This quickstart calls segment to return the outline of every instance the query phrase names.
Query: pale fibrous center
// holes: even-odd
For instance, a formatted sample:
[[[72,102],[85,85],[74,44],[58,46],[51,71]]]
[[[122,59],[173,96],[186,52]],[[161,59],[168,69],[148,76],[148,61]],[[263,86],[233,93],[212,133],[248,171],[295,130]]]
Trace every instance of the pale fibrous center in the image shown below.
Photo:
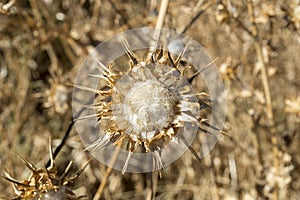
[[[163,82],[164,79],[169,79],[166,74],[169,70],[168,66],[158,65],[140,65],[132,68],[131,71],[123,75],[118,81],[115,88],[115,92],[112,99],[113,102],[112,107],[112,113],[118,128],[128,135],[134,140],[139,140],[138,138],[145,140],[150,140],[157,134],[163,130],[171,126],[176,116],[176,104],[178,103],[178,99],[174,91],[170,90],[170,87]]]
[[[150,80],[145,82],[139,82],[134,85],[134,87],[129,90],[128,94],[126,94],[123,104],[123,113],[127,113],[125,119],[130,123],[133,128],[133,131],[137,133],[158,131],[168,126],[169,123],[171,122],[174,115],[175,98],[173,94],[162,84],[157,81]]]

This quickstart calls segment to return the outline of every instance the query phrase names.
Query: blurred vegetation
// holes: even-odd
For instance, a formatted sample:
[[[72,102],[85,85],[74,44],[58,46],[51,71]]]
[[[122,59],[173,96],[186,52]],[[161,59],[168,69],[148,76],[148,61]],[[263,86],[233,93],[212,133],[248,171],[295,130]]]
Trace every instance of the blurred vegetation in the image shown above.
[[[213,151],[199,163],[190,152],[185,153],[180,159],[165,169],[162,180],[158,178],[156,199],[300,199],[300,154],[299,150],[300,140],[300,70],[299,63],[300,41],[300,0],[289,0],[285,1],[249,0],[187,1],[175,0],[169,2],[167,13],[164,22],[164,26],[185,33],[202,44],[212,58],[219,57],[217,62],[226,86],[227,98],[227,118],[224,126],[230,137],[222,136]],[[28,0],[21,1],[9,0],[0,0],[0,171],[5,170],[19,180],[26,179],[30,173],[13,152],[27,158],[41,167],[48,159],[48,138],[53,138],[54,147],[59,144],[64,135],[72,116],[72,111],[70,106],[72,89],[63,83],[73,83],[77,71],[88,54],[97,44],[119,32],[137,27],[155,26],[158,16],[160,1],[156,0],[147,1],[101,0]],[[123,176],[117,171],[112,170],[102,194],[102,199],[145,199],[149,188],[146,176],[142,174],[127,174]],[[77,195],[87,195],[87,199],[92,199],[105,175],[107,168],[94,159],[73,187]],[[62,172],[70,160],[74,160],[78,169],[89,160],[74,129],[70,138],[55,161]],[[13,190],[9,182],[0,178],[0,197],[14,197]],[[193,144],[197,149],[200,139]]]

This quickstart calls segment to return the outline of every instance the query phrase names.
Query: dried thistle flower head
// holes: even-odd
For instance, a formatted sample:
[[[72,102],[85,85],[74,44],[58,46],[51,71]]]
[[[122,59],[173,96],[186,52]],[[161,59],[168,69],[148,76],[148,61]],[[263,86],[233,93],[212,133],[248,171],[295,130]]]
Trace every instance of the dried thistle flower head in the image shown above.
[[[88,77],[81,77],[85,72],[80,70],[73,96],[73,103],[76,113],[76,105],[82,106],[88,96],[81,93],[85,91],[96,93],[93,105],[86,105],[87,111],[84,116],[77,119],[77,129],[88,149],[94,156],[107,164],[125,172],[130,171],[141,172],[158,170],[177,159],[188,147],[199,160],[199,155],[190,146],[201,123],[207,123],[205,119],[200,117],[200,111],[205,103],[200,100],[198,96],[209,96],[203,92],[195,92],[191,83],[199,74],[201,70],[196,70],[192,63],[188,67],[181,65],[190,42],[175,49],[176,44],[171,42],[167,45],[163,45],[159,48],[148,48],[144,51],[133,51],[129,44],[134,43],[142,37],[134,38],[131,42],[122,34],[117,40],[120,45],[113,43],[121,56],[106,65],[101,61],[107,57],[97,58],[93,55],[84,65],[97,70],[88,72]],[[91,143],[90,139],[99,135],[98,131],[89,133],[91,123],[99,124],[101,136]],[[83,82],[92,79],[96,81],[97,89]],[[113,152],[121,146],[117,160],[113,161]],[[186,76],[187,70],[193,68],[194,73],[189,77]],[[124,63],[124,57],[120,51],[120,46],[129,61]],[[111,48],[112,44],[108,44],[107,48]],[[145,56],[137,56],[142,52]],[[215,126],[213,130],[219,130]],[[114,54],[113,49],[110,54]],[[108,52],[106,56],[111,56]],[[171,46],[173,50],[169,50]]]
[[[9,173],[5,172],[4,178],[9,181],[13,183],[14,191],[17,196],[12,199],[19,200],[55,200],[76,200],[81,199],[85,196],[76,197],[72,190],[69,186],[82,172],[86,166],[78,171],[73,177],[68,176],[71,166],[73,162],[71,160],[62,175],[59,175],[56,167],[54,161],[51,144],[51,140],[49,143],[50,159],[50,166],[46,167],[40,168],[35,167],[29,160],[22,158],[18,156],[28,169],[30,169],[31,173],[30,177],[26,180],[20,181],[15,179],[11,177]]]
[[[35,97],[41,99],[39,100],[43,103],[43,107],[49,109],[49,114],[52,115],[58,114],[63,115],[65,115],[70,109],[71,89],[65,84],[64,83],[68,80],[70,75],[69,73],[63,74],[62,70],[56,66],[52,66],[49,70],[49,72],[51,76],[49,79],[49,86],[50,87],[45,90],[41,88],[42,92],[38,92],[34,94]]]
[[[60,114],[65,114],[69,108],[69,106],[68,104],[70,91],[69,90],[65,85],[58,83],[56,83],[52,80],[50,80],[50,85],[51,87],[47,90],[45,92],[46,100],[44,103],[44,107],[48,108],[53,107],[56,112]]]

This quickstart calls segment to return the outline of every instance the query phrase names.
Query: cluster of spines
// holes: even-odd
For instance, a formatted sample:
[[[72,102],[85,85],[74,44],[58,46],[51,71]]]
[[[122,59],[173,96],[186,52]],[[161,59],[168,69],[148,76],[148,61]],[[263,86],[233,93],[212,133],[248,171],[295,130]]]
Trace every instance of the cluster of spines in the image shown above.
[[[57,199],[55,198],[63,199],[78,200],[85,197],[83,196],[77,197],[72,191],[69,186],[81,174],[87,165],[77,171],[73,177],[69,177],[69,172],[71,168],[73,162],[71,160],[65,169],[62,175],[58,175],[57,169],[55,165],[52,148],[51,140],[49,140],[50,165],[42,168],[38,168],[26,158],[23,158],[17,155],[18,157],[31,172],[30,177],[26,180],[21,181],[14,178],[8,173],[4,172],[5,176],[3,178],[14,184],[13,185],[14,191],[17,196],[12,199],[17,200],[28,200],[35,199],[39,200],[46,199]]]

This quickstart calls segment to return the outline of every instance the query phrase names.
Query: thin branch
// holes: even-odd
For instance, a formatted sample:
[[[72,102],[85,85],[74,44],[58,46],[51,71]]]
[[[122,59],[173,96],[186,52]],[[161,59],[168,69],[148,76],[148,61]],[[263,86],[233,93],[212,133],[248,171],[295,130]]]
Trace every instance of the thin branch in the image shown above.
[[[155,44],[151,44],[152,47],[150,48],[149,52],[152,53],[156,50],[158,46],[158,42],[160,37],[161,30],[163,27],[164,19],[167,11],[169,0],[162,0],[160,7],[158,19],[156,23],[156,27],[155,28],[153,37]]]
[[[93,200],[100,200],[101,196],[106,185],[108,179],[111,173],[112,169],[111,167],[108,167],[102,180],[101,179],[101,183],[98,188],[98,189],[93,198]],[[112,165],[116,162],[122,143],[121,141],[116,147],[116,149],[112,156],[111,161],[111,165]]]
[[[268,121],[271,128],[270,131],[272,135],[271,140],[273,148],[273,158],[274,160],[273,163],[277,174],[279,171],[278,149],[277,144],[278,144],[274,126],[274,117],[273,113],[272,102],[270,93],[268,77],[267,72],[267,68],[264,62],[262,51],[262,48],[259,39],[258,31],[257,26],[255,21],[255,17],[253,11],[253,5],[252,0],[247,0],[247,9],[249,14],[251,25],[251,32],[254,39],[254,44],[259,64],[261,68],[262,83],[265,95],[266,101],[266,112]],[[275,186],[273,193],[273,200],[277,200],[279,191],[277,186]]]

